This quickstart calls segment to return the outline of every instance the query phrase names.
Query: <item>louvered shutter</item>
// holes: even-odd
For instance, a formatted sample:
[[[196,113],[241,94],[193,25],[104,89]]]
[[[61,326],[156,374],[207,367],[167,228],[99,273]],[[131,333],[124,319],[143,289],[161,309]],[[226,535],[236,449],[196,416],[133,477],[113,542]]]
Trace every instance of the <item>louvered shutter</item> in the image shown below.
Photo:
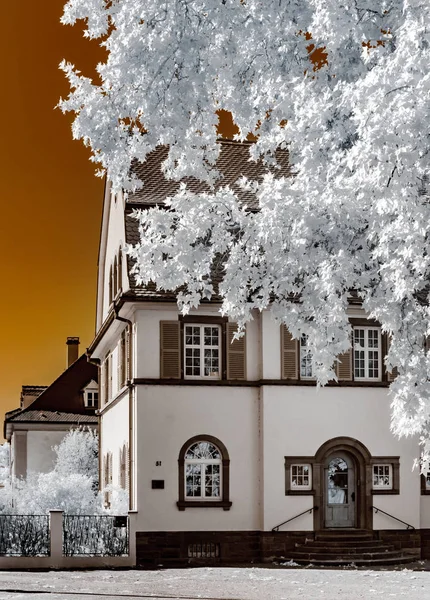
[[[233,340],[234,335],[237,330],[237,323],[227,323],[227,342],[226,346],[227,380],[246,380],[246,332],[240,339]]]
[[[348,351],[338,356],[339,363],[338,361],[335,368],[337,376],[339,381],[352,381],[352,351],[351,347]]]
[[[298,379],[298,340],[293,339],[289,331],[284,324],[281,327],[281,379]]]
[[[118,345],[117,354],[117,372],[118,386],[118,390],[119,390],[123,387],[124,383],[123,376],[123,363],[122,342],[122,336]]]
[[[160,377],[170,379],[180,379],[181,375],[180,352],[180,323],[177,321],[160,321]]]
[[[131,333],[128,327],[125,332],[125,343],[124,352],[125,356],[124,360],[125,364],[124,366],[125,374],[125,379],[132,379],[132,371],[131,367],[132,361],[131,348],[132,350],[131,339]]]
[[[119,484],[122,489],[125,489],[125,444],[119,451],[119,459],[120,467],[119,480]]]
[[[130,457],[129,448],[128,444],[125,444],[124,448],[125,458],[125,488],[130,494]]]
[[[99,374],[101,385],[101,407],[105,404],[107,400],[106,395],[106,384],[105,371],[106,367],[104,362],[100,367]]]
[[[391,372],[390,373],[387,369],[387,380],[390,382],[394,381],[398,374],[398,370],[395,366]],[[387,351],[387,355],[389,350],[391,342],[391,339],[389,335],[386,336],[387,341],[386,345]]]
[[[125,330],[121,336],[120,341],[118,347],[118,374],[119,390],[125,385],[127,377],[126,376],[126,365],[127,361],[126,356],[126,335]]]

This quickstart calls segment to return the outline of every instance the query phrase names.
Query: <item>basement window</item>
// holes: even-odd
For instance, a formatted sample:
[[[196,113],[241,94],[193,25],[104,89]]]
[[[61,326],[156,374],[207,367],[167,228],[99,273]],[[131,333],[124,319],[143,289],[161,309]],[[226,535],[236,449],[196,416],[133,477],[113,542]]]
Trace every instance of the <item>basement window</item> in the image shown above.
[[[220,543],[204,542],[199,542],[197,543],[193,543],[188,545],[188,558],[218,558],[220,555]]]

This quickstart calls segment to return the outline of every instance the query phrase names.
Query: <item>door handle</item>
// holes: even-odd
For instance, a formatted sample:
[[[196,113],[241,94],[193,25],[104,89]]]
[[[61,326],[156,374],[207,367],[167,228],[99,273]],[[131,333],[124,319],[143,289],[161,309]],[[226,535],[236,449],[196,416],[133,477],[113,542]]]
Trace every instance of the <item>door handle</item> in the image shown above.
[[[351,494],[351,498],[352,502],[355,502],[355,492],[352,492]]]

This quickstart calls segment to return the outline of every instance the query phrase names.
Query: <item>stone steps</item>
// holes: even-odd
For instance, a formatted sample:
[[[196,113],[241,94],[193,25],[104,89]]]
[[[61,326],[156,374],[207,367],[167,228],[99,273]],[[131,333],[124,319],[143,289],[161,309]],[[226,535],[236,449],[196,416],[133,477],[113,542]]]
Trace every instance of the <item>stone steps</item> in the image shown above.
[[[299,565],[342,566],[353,564],[357,566],[370,566],[403,564],[414,561],[415,557],[405,554],[400,550],[396,550],[393,545],[373,538],[373,532],[347,529],[349,530],[329,530],[315,534],[315,540],[308,540],[304,543],[296,544],[295,550],[289,553],[289,558]]]

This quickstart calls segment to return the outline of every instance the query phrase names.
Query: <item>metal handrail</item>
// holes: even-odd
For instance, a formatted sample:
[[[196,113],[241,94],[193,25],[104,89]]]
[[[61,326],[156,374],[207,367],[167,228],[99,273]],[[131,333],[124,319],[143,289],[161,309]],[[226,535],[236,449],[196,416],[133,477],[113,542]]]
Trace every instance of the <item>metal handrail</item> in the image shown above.
[[[415,530],[415,527],[398,518],[383,510],[374,506],[372,506],[376,513],[380,512],[388,516],[405,525],[406,525],[406,529],[410,529]]]
[[[318,506],[316,506],[302,512],[291,518],[272,528],[272,531],[279,531],[279,528],[287,523],[288,523],[301,516],[308,513],[311,514],[313,510],[318,510]]]

